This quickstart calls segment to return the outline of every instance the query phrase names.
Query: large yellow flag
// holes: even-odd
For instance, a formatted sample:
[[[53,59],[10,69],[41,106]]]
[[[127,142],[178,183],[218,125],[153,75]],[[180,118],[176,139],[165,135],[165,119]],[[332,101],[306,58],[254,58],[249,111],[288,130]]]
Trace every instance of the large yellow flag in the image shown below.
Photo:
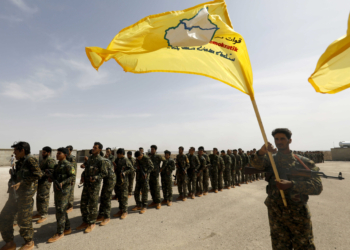
[[[206,76],[223,82],[249,95],[254,99],[254,94],[252,85],[253,79],[251,66],[245,42],[242,36],[234,31],[230,20],[224,0],[215,0],[181,11],[173,11],[149,16],[122,30],[116,35],[106,49],[95,47],[86,47],[86,53],[93,67],[97,69],[107,60],[114,58],[125,71],[135,73],[164,72],[195,74]]]
[[[324,93],[334,94],[350,87],[350,15],[349,17],[347,34],[333,42],[327,49],[318,61],[315,72],[310,76],[309,81],[317,92]]]

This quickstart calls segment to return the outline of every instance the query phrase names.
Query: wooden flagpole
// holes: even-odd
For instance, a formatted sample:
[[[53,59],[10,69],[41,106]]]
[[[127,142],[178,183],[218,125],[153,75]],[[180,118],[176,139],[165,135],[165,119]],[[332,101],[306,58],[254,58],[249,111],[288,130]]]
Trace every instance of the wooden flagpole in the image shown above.
[[[268,142],[264,128],[261,118],[259,113],[258,108],[255,101],[254,96],[250,95],[250,96],[253,106],[255,112],[259,125],[264,141],[267,149],[268,149]],[[280,178],[277,170],[276,165],[273,158],[271,153],[268,150],[268,155],[272,166],[275,177],[277,181],[280,181]],[[283,190],[280,190],[281,196],[285,207],[287,207],[287,204],[284,192]]]

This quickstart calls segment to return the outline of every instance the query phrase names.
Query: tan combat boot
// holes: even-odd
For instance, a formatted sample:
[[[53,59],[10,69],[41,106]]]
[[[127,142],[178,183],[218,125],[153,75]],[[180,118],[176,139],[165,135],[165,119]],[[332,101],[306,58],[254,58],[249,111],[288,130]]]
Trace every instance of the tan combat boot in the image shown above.
[[[72,232],[71,228],[64,230],[64,235],[68,235],[72,233]]]
[[[32,219],[40,219],[41,217],[41,215],[37,214],[35,215],[34,216],[33,214]]]
[[[187,199],[187,197],[185,197],[181,200],[184,201],[188,200]]]
[[[199,192],[198,197],[202,197],[203,195],[204,194],[200,193]]]
[[[238,184],[236,185],[240,187],[241,186],[239,182]]]
[[[203,194],[204,196],[208,195],[208,192],[204,192]]]
[[[160,210],[159,209],[161,208],[161,204],[159,203],[156,204],[156,209]]]
[[[119,209],[118,213],[114,214],[113,217],[117,218],[122,216],[122,211],[120,210]]]
[[[172,206],[172,201],[167,201],[167,206]]]
[[[157,205],[157,203],[153,202],[147,206],[150,207],[156,207]]]
[[[224,190],[222,188],[218,190],[221,192]]]
[[[195,199],[195,195],[193,193],[191,196],[191,199]]]
[[[95,229],[96,225],[94,224],[90,224],[85,230],[84,232],[87,233],[89,233]]]
[[[110,218],[105,218],[100,224],[100,226],[105,226],[106,225],[110,222]]]
[[[125,219],[127,217],[128,213],[126,212],[124,212],[123,214],[122,212],[121,219]]]
[[[134,211],[141,210],[143,208],[141,207],[136,206],[131,210]]]
[[[144,214],[146,212],[147,208],[143,207],[140,212],[140,214]]]
[[[232,185],[231,188],[235,188],[235,185]]]
[[[22,245],[22,247],[18,250],[33,250],[34,248],[34,241],[29,241],[31,242],[28,242]]]
[[[15,245],[14,241],[11,241],[7,243],[0,249],[3,250],[16,250],[16,243]]]
[[[47,241],[49,243],[53,243],[63,238],[64,237],[64,233],[60,234],[56,234]]]
[[[218,190],[215,190],[214,193],[218,193]]]
[[[76,230],[81,230],[85,229],[90,225],[87,223],[83,222],[81,225],[76,228]]]
[[[46,221],[47,219],[48,218],[43,217],[40,219],[35,223],[40,224]]]
[[[73,207],[72,207],[66,210],[68,211],[65,212],[69,213],[73,211]]]

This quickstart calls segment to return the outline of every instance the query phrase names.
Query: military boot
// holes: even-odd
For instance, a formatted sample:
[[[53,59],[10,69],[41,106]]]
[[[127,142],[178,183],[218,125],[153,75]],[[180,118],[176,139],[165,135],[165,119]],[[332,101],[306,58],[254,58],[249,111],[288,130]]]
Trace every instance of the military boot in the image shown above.
[[[39,214],[35,214],[37,215],[33,215],[32,218],[33,219],[40,219],[41,217],[41,215]]]
[[[135,206],[132,210],[133,211],[142,210],[142,207]]]
[[[64,237],[64,233],[60,234],[56,234],[47,241],[49,243],[53,243],[63,238]]]
[[[153,202],[147,206],[150,207],[156,207],[157,205],[157,203]]]
[[[144,214],[146,212],[147,208],[143,207],[141,211],[140,210],[140,214]]]
[[[70,227],[69,229],[65,229],[64,231],[64,235],[68,235],[72,233],[72,231]]]
[[[160,210],[159,209],[161,208],[161,204],[159,203],[156,204],[156,209]]]
[[[34,241],[29,241],[31,242],[28,242],[22,245],[22,247],[18,250],[33,250],[34,248]]]
[[[122,212],[121,219],[125,219],[127,217],[128,213],[126,212],[124,212],[123,214]]]
[[[100,224],[100,226],[105,226],[106,225],[110,222],[110,218],[105,218]]]
[[[76,230],[81,230],[85,229],[90,225],[87,223],[83,222],[81,225],[76,228]]]
[[[218,190],[216,189],[215,188],[214,193],[218,193]]]
[[[1,250],[16,250],[16,243],[15,245],[14,241],[12,241],[7,243],[0,249]]]
[[[119,209],[118,213],[114,214],[113,217],[117,218],[122,216],[122,211],[120,210]]]
[[[68,209],[67,208],[66,212],[69,213],[73,211],[73,207],[72,207]]]
[[[84,232],[87,233],[89,233],[94,230],[96,225],[94,224],[90,224],[85,230]]]
[[[40,219],[35,223],[40,224],[46,221],[48,219],[44,217],[40,217],[42,218]]]
[[[172,206],[172,201],[167,201],[167,206]]]

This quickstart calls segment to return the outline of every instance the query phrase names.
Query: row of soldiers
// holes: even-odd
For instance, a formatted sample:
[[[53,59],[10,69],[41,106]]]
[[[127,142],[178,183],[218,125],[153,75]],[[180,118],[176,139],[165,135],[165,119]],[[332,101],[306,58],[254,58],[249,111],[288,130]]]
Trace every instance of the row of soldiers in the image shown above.
[[[179,194],[178,200],[185,201],[189,198],[201,197],[209,192],[217,193],[225,188],[230,189],[236,186],[264,178],[263,174],[251,175],[245,175],[241,169],[249,164],[251,159],[255,157],[256,149],[245,153],[242,149],[221,151],[214,147],[212,154],[206,154],[203,147],[199,147],[196,153],[194,147],[190,148],[188,154],[184,154],[184,148],[179,146],[179,153],[173,161],[170,151],[165,151],[163,156],[157,154],[157,146],[153,145],[148,155],[143,152],[143,147],[138,150],[132,158],[132,151],[127,152],[127,157],[123,148],[118,149],[115,156],[110,148],[107,148],[104,158],[102,152],[103,146],[100,142],[95,142],[89,156],[81,166],[84,170],[81,176],[80,183],[83,187],[80,209],[82,216],[82,223],[76,230],[84,230],[88,233],[95,229],[96,222],[101,221],[100,226],[106,226],[110,221],[112,191],[119,203],[119,212],[113,216],[126,219],[128,212],[128,199],[132,194],[133,182],[136,177],[136,183],[134,194],[136,206],[131,210],[135,211],[140,210],[140,214],[146,213],[147,207],[155,207],[160,210],[161,205],[172,206],[172,173],[176,169],[176,178]],[[20,233],[26,242],[21,249],[34,249],[33,236],[34,232],[30,220],[38,218],[37,223],[42,223],[47,220],[51,184],[53,181],[57,226],[56,234],[47,241],[54,242],[71,233],[71,229],[68,215],[73,209],[74,191],[77,169],[76,159],[72,154],[73,146],[58,148],[56,157],[58,163],[51,157],[52,149],[45,146],[42,151],[42,160],[39,165],[37,160],[30,155],[30,145],[25,142],[20,142],[12,146],[17,160],[15,171],[12,172],[9,191],[9,199],[0,215],[0,231],[6,244],[1,250],[15,249],[13,238],[13,223],[18,212],[18,223],[21,229]],[[33,210],[33,195],[37,192],[36,200],[38,213],[32,217],[28,218],[28,212]],[[163,194],[162,202],[160,196],[159,176],[161,176],[161,183]],[[149,190],[152,197],[152,203],[148,206],[148,194]],[[209,190],[209,178],[213,189]],[[97,207],[100,196],[100,208]],[[19,209],[14,210],[13,206]],[[29,184],[32,188],[28,189]]]
[[[298,151],[293,151],[294,153],[305,157],[310,159],[311,160],[315,162],[313,163],[324,163],[324,153],[320,151],[308,151],[304,152]]]

